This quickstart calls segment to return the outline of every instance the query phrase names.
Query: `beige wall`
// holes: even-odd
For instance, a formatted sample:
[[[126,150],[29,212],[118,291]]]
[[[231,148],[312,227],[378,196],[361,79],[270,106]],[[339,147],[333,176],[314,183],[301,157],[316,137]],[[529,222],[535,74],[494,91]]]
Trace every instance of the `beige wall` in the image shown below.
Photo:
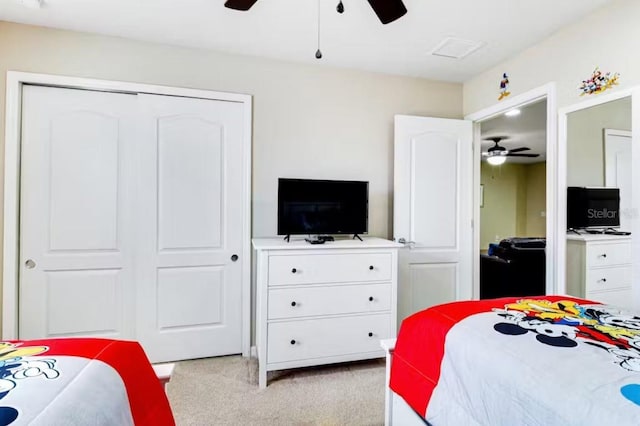
[[[604,171],[604,129],[631,130],[631,98],[627,98],[570,113],[567,119],[567,186],[604,186],[605,182]]]
[[[409,114],[460,119],[462,115],[462,85],[325,67],[321,65],[305,65],[199,50],[132,41],[124,39],[0,22],[0,117],[0,152],[4,154],[5,71],[13,70],[145,83],[253,94],[253,236],[271,236],[277,233],[277,177],[295,177],[366,180],[370,182],[369,232],[373,236],[391,237],[393,173],[393,114]],[[3,163],[0,153],[0,170]]]
[[[525,168],[526,192],[526,224],[525,235],[532,237],[546,237],[546,162],[541,162],[528,165]]]
[[[545,40],[471,79],[464,83],[464,114],[472,113],[497,103],[498,86],[503,72],[507,72],[510,78],[510,91],[514,96],[553,81],[558,83],[558,106],[565,106],[577,103],[586,98],[579,96],[578,85],[590,75],[594,68],[598,66],[603,70],[621,73],[619,89],[640,84],[640,55],[636,54],[640,37],[640,26],[637,21],[640,16],[640,0],[613,0],[602,8],[592,13],[573,25],[567,26]]]
[[[545,218],[540,214],[546,210],[546,163],[522,164],[506,164],[496,167],[483,162],[481,166],[481,184],[483,185],[484,203],[481,208],[480,227],[480,249],[484,251],[488,248],[489,243],[497,242],[504,238],[516,236],[546,236],[546,230]]]
[[[391,76],[366,72],[293,63],[132,41],[124,39],[8,23],[0,21],[0,116],[4,117],[6,70],[15,70],[206,89],[250,94],[254,96],[253,127],[254,134],[253,165],[253,236],[276,235],[277,177],[296,177],[370,180],[370,206],[369,229],[371,235],[386,237],[391,235],[391,215],[393,118],[394,114],[409,114],[453,118],[460,118],[462,114],[462,86],[458,84],[435,82],[422,79]],[[0,126],[0,151],[3,151],[4,128]]]

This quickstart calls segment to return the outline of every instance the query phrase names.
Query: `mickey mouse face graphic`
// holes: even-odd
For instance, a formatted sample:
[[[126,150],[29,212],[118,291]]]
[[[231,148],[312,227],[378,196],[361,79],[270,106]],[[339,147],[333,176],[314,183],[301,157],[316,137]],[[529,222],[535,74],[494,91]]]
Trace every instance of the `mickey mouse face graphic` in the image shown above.
[[[554,323],[550,320],[543,320],[533,317],[506,314],[513,322],[502,322],[494,325],[494,329],[500,333],[507,335],[522,335],[531,332],[535,334],[538,341],[544,344],[556,347],[573,347],[577,346],[576,337],[576,331],[574,327],[567,325]]]

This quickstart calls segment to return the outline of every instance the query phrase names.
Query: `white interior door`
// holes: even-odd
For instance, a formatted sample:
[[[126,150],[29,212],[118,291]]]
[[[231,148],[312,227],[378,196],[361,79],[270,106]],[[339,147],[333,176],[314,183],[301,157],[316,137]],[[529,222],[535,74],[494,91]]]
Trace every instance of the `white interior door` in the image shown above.
[[[23,90],[21,196],[19,318],[19,337],[23,339],[77,335],[133,339],[135,335],[133,312],[133,258],[134,228],[129,207],[133,201],[131,189],[132,173],[130,149],[135,139],[134,127],[136,96],[132,95],[34,86],[25,86]]]
[[[148,131],[140,158],[141,184],[139,217],[141,246],[138,266],[139,278],[137,309],[140,340],[155,361],[162,361],[213,356],[241,352],[241,287],[242,259],[242,220],[243,190],[242,169],[243,107],[240,103],[153,95],[138,95],[145,123],[142,127]]]
[[[631,231],[632,211],[633,206],[632,201],[632,170],[631,166],[632,150],[632,133],[629,131],[605,129],[604,134],[605,156],[605,187],[617,187],[620,191],[620,230],[625,231]]]
[[[433,305],[472,297],[472,123],[468,121],[407,116],[395,116],[394,193],[394,239],[406,244],[399,252],[398,315],[400,321],[408,315]]]

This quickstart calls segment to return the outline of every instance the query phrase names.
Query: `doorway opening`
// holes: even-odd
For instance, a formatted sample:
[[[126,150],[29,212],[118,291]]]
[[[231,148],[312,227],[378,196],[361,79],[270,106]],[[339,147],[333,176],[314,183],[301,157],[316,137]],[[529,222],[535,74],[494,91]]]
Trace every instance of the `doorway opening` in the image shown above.
[[[482,131],[483,123],[490,121],[514,109],[522,109],[528,106],[543,102],[545,106],[545,158],[546,162],[544,174],[545,178],[546,197],[544,210],[538,209],[538,216],[544,211],[545,233],[545,265],[544,294],[554,294],[558,286],[557,277],[557,264],[559,225],[556,220],[558,201],[558,160],[557,133],[556,85],[552,82],[501,102],[478,112],[469,115],[464,118],[474,122],[474,156],[473,163],[474,171],[473,188],[474,192],[473,207],[473,295],[474,299],[480,299],[480,293],[481,207],[482,188],[481,183]],[[563,238],[565,233],[564,228],[561,232]],[[529,144],[513,146],[517,148]]]
[[[546,119],[547,101],[544,99],[512,110],[480,123],[481,132],[480,183],[481,188],[480,211],[480,248],[473,256],[479,256],[480,272],[480,299],[504,297],[542,295],[546,293],[545,260],[546,230],[546,158],[547,148]]]

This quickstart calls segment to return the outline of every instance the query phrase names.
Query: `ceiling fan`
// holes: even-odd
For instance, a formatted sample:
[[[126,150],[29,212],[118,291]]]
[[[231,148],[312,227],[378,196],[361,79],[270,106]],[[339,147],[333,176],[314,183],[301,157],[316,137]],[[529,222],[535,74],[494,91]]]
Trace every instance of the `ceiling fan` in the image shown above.
[[[382,23],[387,24],[398,19],[406,14],[407,10],[402,0],[368,0],[372,8]],[[225,3],[225,7],[236,10],[245,11],[249,10],[256,2],[258,0],[227,0]],[[340,1],[339,6],[343,3]],[[337,10],[341,13],[340,9]]]
[[[519,152],[531,150],[529,147],[522,147],[508,150],[504,147],[499,145],[499,142],[508,138],[504,136],[494,136],[483,140],[494,142],[494,146],[489,148],[486,152],[482,152],[482,156],[487,158],[487,162],[492,165],[498,165],[502,164],[506,161],[506,157],[528,157],[532,158],[539,157],[541,154],[519,154]]]

